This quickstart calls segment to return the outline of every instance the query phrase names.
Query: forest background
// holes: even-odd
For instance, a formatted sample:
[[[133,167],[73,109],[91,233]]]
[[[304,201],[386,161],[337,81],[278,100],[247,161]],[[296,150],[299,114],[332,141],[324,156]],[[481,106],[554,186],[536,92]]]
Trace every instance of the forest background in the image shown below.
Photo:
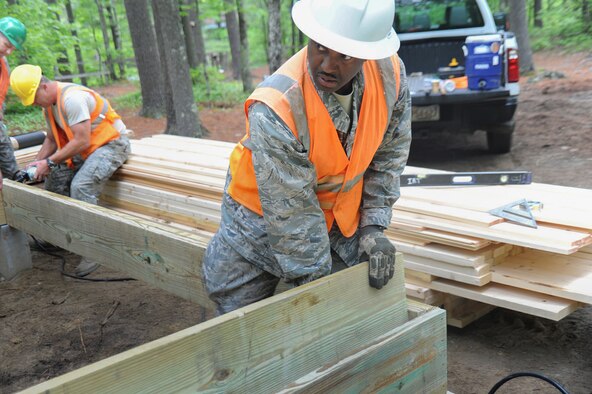
[[[199,121],[199,109],[205,106],[230,107],[243,101],[254,88],[250,69],[267,66],[270,74],[285,60],[304,45],[306,39],[292,23],[289,12],[295,0],[7,0],[0,2],[0,15],[14,16],[27,24],[28,34],[24,50],[16,52],[8,58],[11,67],[26,63],[40,65],[46,76],[62,81],[71,81],[95,88],[121,81],[137,84],[137,90],[112,100],[118,110],[137,108],[141,116],[167,119],[166,133],[198,137],[207,133]],[[506,12],[512,31],[516,32],[519,40],[522,73],[535,71],[531,52],[557,47],[573,51],[588,51],[592,46],[591,0],[488,0],[493,12]],[[10,91],[5,112],[10,135],[15,135],[43,129],[45,125],[40,111],[22,106]]]

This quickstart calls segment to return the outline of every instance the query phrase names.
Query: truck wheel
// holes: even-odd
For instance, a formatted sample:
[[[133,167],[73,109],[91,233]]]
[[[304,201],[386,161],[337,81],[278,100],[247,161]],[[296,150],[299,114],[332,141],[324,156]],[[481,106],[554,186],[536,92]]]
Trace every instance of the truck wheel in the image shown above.
[[[487,131],[487,139],[488,149],[490,153],[501,154],[510,152],[512,143],[512,139],[515,126],[515,122],[513,120],[493,127]]]

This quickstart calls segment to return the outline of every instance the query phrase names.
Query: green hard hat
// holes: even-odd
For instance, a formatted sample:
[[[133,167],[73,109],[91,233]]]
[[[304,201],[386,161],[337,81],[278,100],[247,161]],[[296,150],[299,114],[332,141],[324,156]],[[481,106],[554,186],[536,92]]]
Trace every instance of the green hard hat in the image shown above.
[[[22,49],[22,46],[26,39],[26,29],[23,23],[15,18],[11,17],[4,17],[0,19],[0,31],[11,43],[16,48],[20,50]]]

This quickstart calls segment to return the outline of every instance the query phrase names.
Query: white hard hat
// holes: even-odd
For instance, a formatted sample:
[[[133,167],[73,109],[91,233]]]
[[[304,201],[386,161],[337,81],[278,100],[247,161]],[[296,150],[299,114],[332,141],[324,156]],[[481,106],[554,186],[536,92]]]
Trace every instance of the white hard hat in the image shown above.
[[[389,57],[398,51],[400,42],[392,26],[395,12],[395,0],[300,0],[295,3],[292,9],[292,18],[299,29],[311,39],[328,48],[340,53],[360,59],[374,60]]]

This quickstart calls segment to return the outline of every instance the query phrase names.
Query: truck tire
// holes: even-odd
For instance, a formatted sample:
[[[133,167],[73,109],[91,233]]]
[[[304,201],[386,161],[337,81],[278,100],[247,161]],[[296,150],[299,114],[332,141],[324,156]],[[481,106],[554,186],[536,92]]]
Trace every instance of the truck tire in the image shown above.
[[[511,119],[511,121],[498,125],[491,127],[487,132],[487,141],[488,149],[490,153],[498,154],[509,153],[511,149],[513,133],[515,128],[515,121]]]

